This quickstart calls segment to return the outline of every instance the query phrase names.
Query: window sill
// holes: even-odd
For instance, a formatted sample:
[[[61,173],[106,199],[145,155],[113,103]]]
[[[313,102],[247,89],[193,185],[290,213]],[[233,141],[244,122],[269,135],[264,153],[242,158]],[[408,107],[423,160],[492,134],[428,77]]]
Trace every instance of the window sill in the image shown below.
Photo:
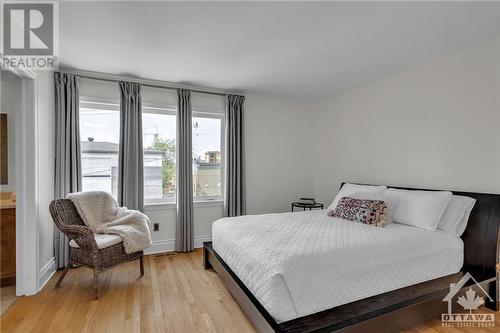
[[[222,199],[218,199],[216,200],[204,200],[194,201],[193,205],[195,206],[193,207],[202,207],[219,206],[223,206],[223,201]]]
[[[146,204],[144,205],[144,209],[145,211],[166,210],[174,210],[176,209],[176,205],[175,201],[170,203],[152,203]],[[193,204],[194,207],[210,207],[223,206],[223,200],[219,199],[217,200],[206,200],[194,201]]]
[[[166,203],[150,203],[144,204],[144,210],[147,211],[166,210],[175,210],[176,208],[176,203],[174,202],[170,202]]]

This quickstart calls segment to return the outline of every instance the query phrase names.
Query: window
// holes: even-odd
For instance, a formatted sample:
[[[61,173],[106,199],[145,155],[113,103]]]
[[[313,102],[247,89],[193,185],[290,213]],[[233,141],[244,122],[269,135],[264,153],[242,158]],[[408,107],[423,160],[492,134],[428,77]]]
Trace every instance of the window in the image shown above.
[[[193,112],[192,126],[193,164],[193,194],[195,201],[212,200],[222,199],[223,179],[222,169],[221,167],[223,159],[222,153],[223,139],[222,131],[223,127],[223,116],[218,114],[211,114],[207,113]]]
[[[80,127],[82,171],[82,191],[98,190],[108,192],[116,198],[118,181],[118,163],[120,124],[119,101],[93,98],[81,97],[80,104]],[[142,108],[144,179],[144,204],[175,203],[176,197],[176,108],[157,101],[149,103],[144,103]],[[193,195],[195,201],[218,200],[222,199],[223,179],[222,163],[224,115],[216,113],[193,111],[192,128],[193,162]]]
[[[143,133],[144,163],[144,203],[149,204],[154,203],[175,202],[176,170],[176,117],[175,110],[171,110],[163,108],[156,108],[143,106]]]
[[[117,192],[118,152],[120,125],[119,107],[117,103],[99,102],[93,102],[81,97],[80,104],[80,114],[79,119],[80,127],[81,149],[82,175],[82,191],[91,191],[96,190],[105,191],[116,197]]]

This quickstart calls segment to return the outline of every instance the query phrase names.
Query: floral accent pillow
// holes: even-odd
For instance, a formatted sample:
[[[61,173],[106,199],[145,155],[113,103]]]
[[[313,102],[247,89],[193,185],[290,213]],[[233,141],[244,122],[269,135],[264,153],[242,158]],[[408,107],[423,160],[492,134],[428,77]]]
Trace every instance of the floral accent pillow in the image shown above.
[[[387,204],[381,200],[358,199],[349,197],[342,197],[337,206],[334,210],[330,210],[327,215],[351,221],[364,223],[365,224],[374,225],[380,227],[384,227],[387,223]]]

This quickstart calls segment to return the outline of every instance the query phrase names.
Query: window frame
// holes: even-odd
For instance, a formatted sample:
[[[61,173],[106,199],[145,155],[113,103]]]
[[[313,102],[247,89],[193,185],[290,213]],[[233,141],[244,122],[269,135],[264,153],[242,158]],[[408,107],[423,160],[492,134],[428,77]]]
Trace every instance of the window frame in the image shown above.
[[[119,116],[120,109],[119,100],[110,99],[94,97],[84,96],[79,96],[79,113],[78,117],[79,123],[79,130],[81,133],[80,110],[83,108],[99,111],[99,110],[106,111],[118,112]],[[113,191],[112,180],[111,181],[111,188],[109,193],[114,196]],[[83,179],[89,176],[84,176],[82,171],[82,187],[83,185]],[[80,159],[84,158],[83,157],[83,153],[84,152],[80,151]],[[80,142],[83,139],[80,132]],[[110,177],[112,178],[112,171],[110,171]],[[103,159],[106,157],[98,157]]]
[[[142,103],[142,114],[147,113],[151,114],[166,115],[175,116],[177,122],[177,107],[170,105],[162,105],[150,103]],[[177,190],[172,199],[158,199],[160,198],[154,199],[148,199],[144,196],[143,200],[144,202],[144,207],[156,206],[171,205],[176,205],[177,199]],[[144,146],[143,148],[143,155],[144,153]],[[176,163],[177,161],[177,155],[176,157]],[[176,135],[177,138],[177,132]]]
[[[192,114],[192,118],[196,117],[199,118],[221,119],[220,140],[220,156],[221,154],[220,163],[221,191],[221,194],[216,196],[193,196],[193,203],[218,202],[223,202],[224,195],[225,181],[225,118],[225,113],[220,113],[205,111],[193,110]]]
[[[205,118],[220,119],[221,123],[220,133],[221,163],[220,161],[221,194],[216,196],[193,196],[193,203],[198,206],[203,206],[220,205],[223,201],[224,196],[225,178],[225,124],[226,120],[224,110],[218,112],[214,110],[205,110],[201,108],[192,109],[192,117]],[[113,111],[120,111],[120,101],[116,99],[110,99],[86,96],[80,96],[79,101],[79,108],[88,108],[103,109]],[[142,113],[147,113],[165,115],[173,115],[177,118],[178,109],[176,105],[159,104],[142,102]],[[173,200],[166,200],[160,199],[146,200],[144,197],[144,208],[151,209],[164,207],[175,206],[177,201],[177,191],[174,196]]]
[[[92,106],[100,106],[104,109],[106,109],[112,111],[120,111],[120,101],[118,100],[102,98],[93,97],[85,96],[80,96],[79,101],[79,108],[81,109],[83,103],[83,107],[93,109],[93,108],[98,109],[100,108],[94,107]]]

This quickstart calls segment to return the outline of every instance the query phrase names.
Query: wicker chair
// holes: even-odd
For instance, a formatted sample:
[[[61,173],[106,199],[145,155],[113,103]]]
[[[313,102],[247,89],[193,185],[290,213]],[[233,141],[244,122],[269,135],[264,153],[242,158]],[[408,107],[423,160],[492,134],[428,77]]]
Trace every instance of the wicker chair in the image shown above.
[[[85,225],[81,217],[72,202],[67,199],[59,199],[51,202],[49,206],[51,215],[58,229],[79,246],[69,248],[69,261],[62,274],[54,287],[58,289],[62,281],[70,268],[74,265],[81,265],[93,269],[94,274],[93,289],[93,295],[96,300],[99,296],[98,274],[105,270],[116,266],[122,263],[134,260],[139,259],[140,263],[140,275],[144,276],[143,251],[139,251],[130,254],[126,254],[122,242],[108,247],[99,249],[95,239],[93,231]]]

